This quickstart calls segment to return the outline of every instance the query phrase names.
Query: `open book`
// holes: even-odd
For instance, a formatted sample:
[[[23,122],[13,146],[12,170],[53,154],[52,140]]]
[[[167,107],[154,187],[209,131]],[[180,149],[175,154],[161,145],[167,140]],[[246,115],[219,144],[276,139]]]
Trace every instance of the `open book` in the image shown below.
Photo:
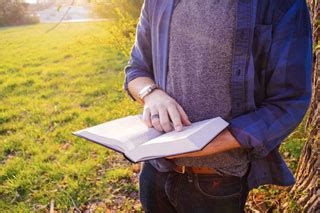
[[[167,133],[158,131],[153,128],[148,128],[143,121],[141,115],[135,115],[114,120],[91,127],[79,131],[73,132],[73,134],[106,147],[123,154],[126,159],[133,163],[157,158],[164,157],[201,150],[215,137],[230,124],[220,117],[205,120],[193,123],[189,126],[184,126],[180,132],[172,131]]]

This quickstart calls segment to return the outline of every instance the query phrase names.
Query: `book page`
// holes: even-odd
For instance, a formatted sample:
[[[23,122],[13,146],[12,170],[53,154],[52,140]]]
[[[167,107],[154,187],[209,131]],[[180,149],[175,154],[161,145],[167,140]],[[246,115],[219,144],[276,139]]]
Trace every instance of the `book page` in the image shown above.
[[[193,125],[187,126],[183,126],[182,131],[179,132],[173,131],[164,134],[145,143],[142,144],[142,146],[144,146],[159,143],[169,143],[175,141],[181,140],[187,138],[192,135],[199,131],[202,128],[208,124],[211,120],[212,119],[208,120],[201,121],[191,124]]]
[[[95,140],[99,139],[96,142],[102,143],[106,145],[119,146],[124,150],[130,150],[137,146],[158,136],[164,133],[162,133],[153,128],[148,128],[141,119],[141,115],[137,115],[133,116],[130,116],[114,120],[82,130],[74,133],[80,137],[82,132],[86,132],[86,136],[89,133],[96,136]]]
[[[215,137],[229,125],[228,122],[224,121],[220,116],[215,118],[201,121],[194,123],[190,126],[185,126],[182,131],[178,132],[173,131],[162,135],[138,146],[134,149],[130,151],[125,153],[128,157],[134,161],[138,161],[172,155],[190,152],[193,151],[197,151],[201,149],[211,141]]]

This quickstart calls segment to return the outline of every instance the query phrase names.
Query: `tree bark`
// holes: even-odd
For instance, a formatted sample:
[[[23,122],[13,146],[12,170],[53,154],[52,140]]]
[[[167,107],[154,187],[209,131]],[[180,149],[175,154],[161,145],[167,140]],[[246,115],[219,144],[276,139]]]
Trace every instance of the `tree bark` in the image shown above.
[[[320,109],[319,105],[320,89],[320,78],[319,80],[320,72],[320,7],[320,0],[307,0],[310,9],[310,13],[313,24],[313,34],[314,50],[313,61],[314,59],[313,68],[313,94],[305,129],[307,139],[301,154],[296,174],[296,183],[292,188],[290,193],[292,194],[294,199],[301,208],[302,206],[303,212],[320,212],[320,147],[320,133],[319,129],[320,125]]]

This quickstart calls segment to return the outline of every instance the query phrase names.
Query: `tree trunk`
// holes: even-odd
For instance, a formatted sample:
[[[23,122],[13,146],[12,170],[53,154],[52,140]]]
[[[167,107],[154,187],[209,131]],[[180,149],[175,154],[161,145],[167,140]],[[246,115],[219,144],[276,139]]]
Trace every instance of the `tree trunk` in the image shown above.
[[[302,151],[298,166],[296,173],[296,183],[291,190],[291,193],[296,201],[302,208],[304,212],[320,212],[320,147],[320,133],[319,129],[320,125],[320,109],[319,105],[320,89],[319,81],[320,71],[320,6],[320,0],[307,0],[309,5],[313,26],[314,57],[313,55],[314,62],[313,67],[313,95],[305,130],[307,136],[307,140]]]

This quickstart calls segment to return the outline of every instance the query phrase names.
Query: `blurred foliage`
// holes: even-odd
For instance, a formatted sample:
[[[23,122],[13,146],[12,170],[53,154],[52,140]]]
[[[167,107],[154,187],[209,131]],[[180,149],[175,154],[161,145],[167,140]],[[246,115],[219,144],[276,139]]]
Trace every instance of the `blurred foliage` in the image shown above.
[[[22,3],[20,2],[22,1],[14,0],[0,0],[0,27],[3,26],[21,25],[28,24],[32,24],[39,23],[39,19],[37,16],[33,16],[27,13],[27,8],[28,4]]]
[[[143,3],[143,0],[90,0],[90,2],[94,2],[96,6],[95,7],[95,11],[100,17],[107,18],[119,18],[118,13],[117,11],[121,11],[121,13],[125,14],[130,17],[135,19],[139,17],[141,7]]]
[[[111,35],[105,39],[99,41],[113,47],[118,50],[125,60],[128,60],[130,55],[131,49],[134,43],[137,24],[138,23],[142,5],[144,0],[107,0],[103,1],[95,0],[91,0],[91,2],[95,2],[95,13],[104,18],[109,18],[113,23],[109,30]]]
[[[110,37],[108,40],[110,45],[119,50],[126,59],[128,59],[135,39],[136,26],[138,22],[141,10],[142,5],[144,1],[142,0],[107,0],[103,1],[95,0],[95,12],[100,16],[105,18],[109,18],[113,19],[114,23],[110,30]]]
[[[135,38],[136,27],[138,20],[133,18],[127,14],[123,13],[119,10],[117,10],[118,17],[114,24],[110,29],[110,36],[108,40],[110,45],[120,51],[120,53],[125,57],[123,58],[129,59],[130,54],[132,46],[133,46]]]

